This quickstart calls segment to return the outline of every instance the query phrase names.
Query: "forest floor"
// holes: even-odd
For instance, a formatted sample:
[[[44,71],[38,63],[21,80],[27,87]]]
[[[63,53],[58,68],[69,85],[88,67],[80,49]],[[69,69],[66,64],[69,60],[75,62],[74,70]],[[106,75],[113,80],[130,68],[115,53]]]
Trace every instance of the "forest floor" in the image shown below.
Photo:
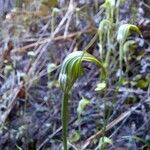
[[[68,7],[70,2],[64,3],[61,0],[55,4],[53,3],[48,6],[44,5],[39,1],[34,0],[29,3],[25,3],[23,8],[14,8],[4,16],[1,17],[0,28],[0,123],[0,150],[60,150],[62,145],[61,105],[63,93],[58,82],[58,78],[60,70],[60,66],[67,55],[73,51],[82,50],[88,45],[96,33],[100,22],[104,16],[104,10],[100,8],[104,1],[100,0],[90,0],[86,1],[82,0],[74,0],[74,6]],[[94,65],[90,63],[83,63],[85,70],[85,75],[79,78],[76,82],[72,90],[69,105],[69,132],[68,136],[70,149],[98,150],[101,146],[100,138],[104,135],[107,143],[105,149],[112,150],[150,150],[150,55],[150,6],[149,1],[131,0],[126,0],[120,9],[119,18],[120,24],[125,23],[129,23],[137,25],[142,33],[143,37],[133,34],[130,38],[134,37],[137,46],[129,53],[128,73],[124,62],[123,70],[127,73],[126,80],[123,85],[118,86],[117,77],[117,70],[110,61],[109,72],[109,85],[105,92],[98,92],[94,90],[99,82],[99,69]],[[100,57],[98,44],[98,37],[90,46],[86,51],[98,58]],[[77,109],[81,100],[88,100],[89,103],[82,112],[80,120],[78,119]],[[115,57],[117,67],[119,63],[119,57],[117,53]],[[106,122],[105,136],[102,130]]]

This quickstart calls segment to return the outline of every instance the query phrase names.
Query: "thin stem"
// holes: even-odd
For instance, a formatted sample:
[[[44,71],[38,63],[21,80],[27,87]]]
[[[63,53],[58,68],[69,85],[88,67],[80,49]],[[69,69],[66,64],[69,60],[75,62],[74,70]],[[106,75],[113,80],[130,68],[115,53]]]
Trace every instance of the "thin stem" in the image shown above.
[[[108,50],[106,56],[105,65],[106,63],[107,70],[108,72],[108,67],[110,60],[111,48],[110,35],[110,31],[109,30],[111,29],[108,29],[107,38],[107,45],[108,43],[107,47],[108,45]]]
[[[105,150],[104,138],[106,135],[106,127],[108,122],[109,114],[107,116],[107,92],[108,88],[106,87],[103,92],[104,94],[103,101],[104,99],[104,106],[103,119],[103,123],[102,136],[102,144],[103,142],[101,149],[104,150]],[[108,81],[106,77],[105,81],[108,86]]]
[[[53,9],[52,13],[51,24],[51,36],[53,34],[54,30],[55,18],[53,17],[55,17],[54,13],[55,14]]]
[[[101,58],[101,60],[103,61],[103,53],[105,53],[103,52],[103,40],[102,40],[102,37],[103,37],[102,33],[100,33],[100,36],[99,36],[100,47],[99,48],[100,49],[100,58]],[[101,31],[100,31],[101,32]]]
[[[119,83],[120,85],[122,81],[122,77],[123,65],[123,43],[121,43],[119,49],[119,51],[120,55],[119,53],[120,63],[120,72]]]
[[[68,107],[68,102],[70,95],[69,96],[68,92],[65,92],[63,96],[62,107],[62,120],[63,134],[63,146],[64,150],[67,150],[67,137],[68,123],[68,116],[69,112]]]
[[[98,11],[99,5],[98,0],[95,0],[95,5],[96,13]]]
[[[117,26],[119,23],[119,10],[120,4],[120,0],[118,0],[116,6],[116,22]]]

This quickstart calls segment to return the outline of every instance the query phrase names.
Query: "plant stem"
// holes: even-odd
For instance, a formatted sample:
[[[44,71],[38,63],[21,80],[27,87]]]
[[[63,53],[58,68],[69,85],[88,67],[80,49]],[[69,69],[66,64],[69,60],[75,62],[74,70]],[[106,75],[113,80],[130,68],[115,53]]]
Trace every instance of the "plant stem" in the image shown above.
[[[67,150],[67,136],[68,122],[68,116],[69,112],[68,107],[68,102],[70,95],[69,96],[68,92],[65,92],[63,96],[62,107],[62,121],[63,133],[62,137],[63,135],[63,146],[64,150]]]
[[[110,60],[111,48],[110,35],[110,30],[112,29],[108,29],[107,36],[107,42],[108,46],[107,44],[108,50],[106,54],[106,58],[105,62],[107,70],[108,72],[108,68]]]
[[[53,34],[54,30],[55,18],[53,17],[55,17],[54,13],[55,14],[53,9],[52,13],[51,26],[51,34]]]
[[[120,4],[120,0],[118,0],[116,4],[116,25],[120,24],[119,23],[119,10]]]
[[[123,65],[123,43],[121,43],[119,49],[120,55],[119,53],[120,61],[120,65],[119,63],[120,67],[120,72],[119,83],[120,85],[122,81],[122,77]]]

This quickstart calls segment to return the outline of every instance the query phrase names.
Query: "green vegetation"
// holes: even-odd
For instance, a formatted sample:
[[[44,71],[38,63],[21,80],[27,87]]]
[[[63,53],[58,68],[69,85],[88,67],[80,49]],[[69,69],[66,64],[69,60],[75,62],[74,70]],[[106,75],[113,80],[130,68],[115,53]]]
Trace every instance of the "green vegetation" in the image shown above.
[[[0,149],[39,150],[55,149],[62,150],[96,150],[119,149],[150,149],[150,81],[150,23],[149,19],[150,9],[150,5],[149,0],[138,1],[127,0],[30,0],[0,0],[0,101]]]
[[[68,55],[65,59],[61,67],[61,69],[59,79],[60,85],[62,88],[64,93],[63,97],[62,106],[62,118],[63,132],[64,150],[67,150],[67,133],[68,115],[69,115],[68,108],[68,102],[70,95],[70,91],[73,85],[77,79],[78,78],[82,75],[83,75],[84,71],[81,63],[84,61],[86,61],[94,63],[100,68],[101,68],[104,76],[103,77],[105,76],[105,72],[106,72],[104,67],[102,63],[97,59],[93,56],[86,52],[78,51],[77,51]]]
[[[105,81],[104,83],[108,81],[110,75],[109,72],[110,65],[110,60],[112,60],[113,55],[117,53],[119,54],[119,85],[123,85],[123,72],[122,74],[123,68],[123,60],[125,56],[124,48],[125,50],[127,46],[127,45],[131,45],[134,44],[134,41],[128,41],[127,39],[131,32],[135,32],[141,35],[142,37],[142,34],[137,26],[130,24],[124,24],[120,25],[118,17],[119,15],[119,9],[121,1],[119,0],[118,1],[112,0],[105,0],[105,3],[101,6],[104,7],[105,13],[105,15],[104,19],[100,22],[98,30],[99,40],[99,48],[100,56],[99,60],[94,57],[86,52],[77,51],[70,54],[66,57],[61,67],[59,78],[60,85],[64,92],[62,104],[62,114],[63,136],[63,140],[64,150],[67,150],[67,134],[68,114],[69,114],[68,109],[68,102],[70,95],[71,89],[76,80],[82,75],[83,75],[82,61],[87,61],[92,62],[99,66],[102,70],[101,72],[102,74],[101,82]],[[117,41],[119,44],[119,51],[116,46],[116,45]],[[105,145],[106,144],[102,144],[102,149],[104,149]],[[98,89],[100,85],[99,84],[96,90],[99,91]],[[106,104],[105,106],[105,111],[106,109]],[[104,130],[106,127],[105,125]]]

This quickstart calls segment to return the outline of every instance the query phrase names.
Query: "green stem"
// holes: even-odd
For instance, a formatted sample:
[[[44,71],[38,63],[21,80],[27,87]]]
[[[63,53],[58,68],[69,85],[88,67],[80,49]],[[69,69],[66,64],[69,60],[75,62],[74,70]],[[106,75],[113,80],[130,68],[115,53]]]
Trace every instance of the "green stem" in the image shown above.
[[[106,56],[105,62],[107,70],[108,72],[108,67],[109,65],[111,52],[111,48],[110,35],[110,31],[109,30],[111,29],[108,29],[107,38],[108,50]]]
[[[98,0],[95,0],[95,5],[96,13],[98,11],[99,5]]]
[[[51,25],[51,33],[52,35],[54,31],[55,21],[55,13],[53,8],[52,12]]]
[[[117,26],[119,23],[119,10],[120,4],[120,0],[118,0],[116,6],[116,22]]]
[[[122,78],[123,64],[123,44],[121,42],[119,50],[120,52],[119,56],[120,58],[120,71],[119,84],[121,84],[123,78]]]
[[[102,41],[103,36],[101,32],[100,34],[101,34],[99,37],[100,47],[101,45],[100,50],[100,57],[103,62],[103,52],[104,54],[103,49],[103,39]]]
[[[62,109],[62,120],[63,134],[63,146],[64,150],[67,150],[67,137],[68,123],[68,113],[69,115],[68,104],[69,96],[68,92],[65,92],[63,96]]]

